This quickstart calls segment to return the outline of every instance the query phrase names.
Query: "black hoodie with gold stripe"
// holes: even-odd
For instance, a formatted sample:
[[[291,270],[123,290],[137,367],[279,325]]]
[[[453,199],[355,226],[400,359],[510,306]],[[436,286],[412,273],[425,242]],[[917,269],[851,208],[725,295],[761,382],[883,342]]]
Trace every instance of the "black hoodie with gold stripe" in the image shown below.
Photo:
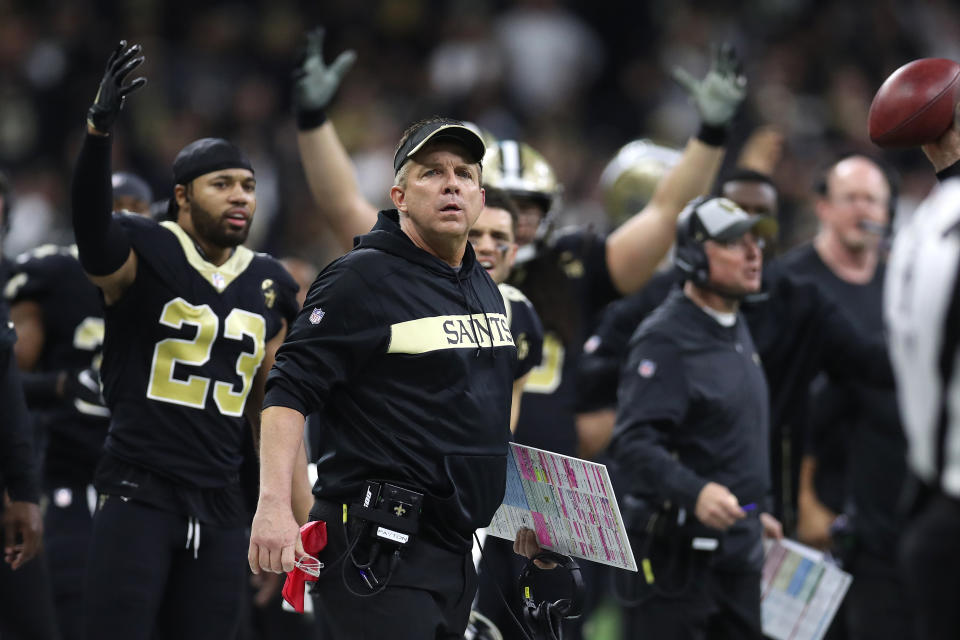
[[[357,502],[366,479],[385,480],[425,493],[420,534],[431,543],[459,551],[469,549],[474,529],[487,525],[503,498],[512,384],[516,353],[501,294],[468,245],[459,270],[415,246],[400,228],[397,210],[381,211],[373,231],[356,239],[354,249],[325,268],[312,285],[303,308],[278,353],[268,380],[264,406],[285,406],[307,415],[319,411],[322,426],[315,496],[332,502]]]

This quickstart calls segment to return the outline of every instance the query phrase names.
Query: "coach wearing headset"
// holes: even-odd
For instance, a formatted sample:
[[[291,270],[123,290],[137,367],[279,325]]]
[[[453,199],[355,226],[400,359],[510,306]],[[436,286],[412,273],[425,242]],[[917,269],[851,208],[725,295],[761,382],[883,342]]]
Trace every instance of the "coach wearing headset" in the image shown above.
[[[630,626],[652,637],[712,637],[714,630],[723,629],[727,638],[761,638],[760,599],[761,533],[780,537],[780,524],[763,511],[770,488],[768,437],[769,408],[767,384],[756,348],[738,308],[742,297],[760,290],[763,239],[776,231],[772,218],[747,214],[729,199],[694,200],[679,217],[675,260],[686,281],[635,332],[620,383],[617,421],[611,451],[626,472],[630,497],[647,505],[645,521],[637,528],[648,532],[633,541],[643,567],[643,601],[631,611]]]

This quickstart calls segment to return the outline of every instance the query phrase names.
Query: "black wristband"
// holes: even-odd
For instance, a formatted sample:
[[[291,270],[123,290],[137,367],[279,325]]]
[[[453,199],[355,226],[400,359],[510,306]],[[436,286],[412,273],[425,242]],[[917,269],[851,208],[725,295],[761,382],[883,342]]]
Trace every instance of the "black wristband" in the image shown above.
[[[958,161],[936,173],[936,177],[939,182],[942,182],[947,179],[960,176],[960,161]]]
[[[314,129],[319,127],[327,121],[327,115],[323,108],[308,110],[296,110],[295,114],[296,116],[297,127],[299,131],[305,131]]]
[[[36,406],[50,403],[52,401],[58,401],[60,397],[57,392],[58,381],[61,374],[61,371],[43,371],[41,372],[21,372],[21,378],[24,395],[28,405],[36,407]]]
[[[39,483],[32,473],[13,477],[3,478],[6,482],[6,489],[11,501],[39,504],[41,491]]]
[[[727,140],[729,131],[728,127],[724,126],[716,126],[702,123],[696,137],[701,141],[710,146],[719,147],[724,146]]]

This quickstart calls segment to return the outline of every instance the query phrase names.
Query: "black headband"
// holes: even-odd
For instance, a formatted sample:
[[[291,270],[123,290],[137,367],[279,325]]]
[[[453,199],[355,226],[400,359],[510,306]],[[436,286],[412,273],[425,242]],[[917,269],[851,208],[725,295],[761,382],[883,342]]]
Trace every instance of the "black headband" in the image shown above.
[[[179,152],[173,164],[173,171],[174,183],[186,185],[194,179],[205,174],[224,169],[245,169],[253,172],[252,166],[241,150],[227,140],[220,138],[203,138],[190,143]]]

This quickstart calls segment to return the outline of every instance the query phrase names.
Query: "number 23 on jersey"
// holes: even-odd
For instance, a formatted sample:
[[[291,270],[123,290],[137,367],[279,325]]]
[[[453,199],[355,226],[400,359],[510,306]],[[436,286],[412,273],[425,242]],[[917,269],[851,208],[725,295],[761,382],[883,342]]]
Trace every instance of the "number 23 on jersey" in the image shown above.
[[[201,409],[205,406],[211,378],[190,374],[185,381],[174,378],[176,364],[199,367],[204,365],[210,360],[212,349],[220,328],[220,320],[209,305],[193,305],[178,297],[167,303],[162,310],[159,323],[179,330],[185,325],[196,326],[196,334],[192,339],[166,338],[155,345],[146,397],[156,400]],[[230,382],[214,381],[213,399],[222,415],[240,417],[255,376],[264,356],[266,325],[263,316],[234,307],[224,320],[222,339],[241,341],[245,335],[253,339],[253,352],[241,352],[234,367],[242,382],[242,389],[237,393]]]

